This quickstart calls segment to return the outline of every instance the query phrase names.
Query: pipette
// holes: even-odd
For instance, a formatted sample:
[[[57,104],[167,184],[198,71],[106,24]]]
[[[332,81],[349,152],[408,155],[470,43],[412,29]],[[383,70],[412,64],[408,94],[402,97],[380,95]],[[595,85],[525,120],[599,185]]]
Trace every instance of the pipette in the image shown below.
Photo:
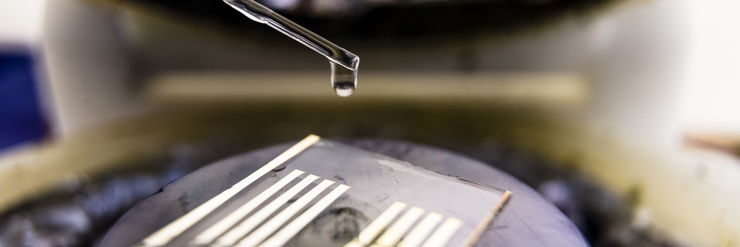
[[[268,8],[252,0],[223,0],[229,5],[254,21],[265,24],[302,44],[329,59],[331,70],[331,83],[332,87],[339,96],[346,97],[352,94],[357,85],[357,81],[359,64],[359,57],[343,48],[320,36],[282,16]]]

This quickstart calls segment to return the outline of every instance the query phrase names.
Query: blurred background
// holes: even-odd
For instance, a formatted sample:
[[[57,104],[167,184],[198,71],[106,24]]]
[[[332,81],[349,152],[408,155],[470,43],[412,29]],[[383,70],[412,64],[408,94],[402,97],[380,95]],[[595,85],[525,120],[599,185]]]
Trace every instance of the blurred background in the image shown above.
[[[733,25],[740,22],[740,4],[732,1],[648,0],[469,0],[265,0],[260,2],[362,57],[357,93],[349,98],[338,98],[330,87],[327,61],[297,43],[238,14],[220,1],[58,0],[0,0],[0,246],[70,246],[94,244],[126,209],[173,180],[212,161],[260,147],[295,140],[312,133],[331,138],[375,138],[401,140],[440,147],[475,158],[516,176],[556,205],[573,221],[593,246],[740,246],[740,112],[740,30]]]

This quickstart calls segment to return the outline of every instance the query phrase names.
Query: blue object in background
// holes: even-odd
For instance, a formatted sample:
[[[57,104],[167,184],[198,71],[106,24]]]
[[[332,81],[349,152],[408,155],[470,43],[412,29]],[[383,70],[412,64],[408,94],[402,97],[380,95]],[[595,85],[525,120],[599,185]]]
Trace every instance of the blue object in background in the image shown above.
[[[29,52],[19,51],[4,51],[0,50],[0,151],[9,147],[28,142],[42,140],[48,133],[48,127],[47,122],[43,114],[37,89],[37,80],[34,69],[34,60],[32,56]]]

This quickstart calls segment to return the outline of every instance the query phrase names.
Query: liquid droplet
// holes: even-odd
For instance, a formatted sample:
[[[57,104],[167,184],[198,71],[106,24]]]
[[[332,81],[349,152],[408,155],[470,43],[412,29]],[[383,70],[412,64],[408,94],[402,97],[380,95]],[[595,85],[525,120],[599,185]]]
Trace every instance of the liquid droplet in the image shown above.
[[[330,62],[331,66],[331,80],[332,86],[336,94],[341,97],[347,97],[353,94],[356,87],[357,77],[357,71],[351,70],[344,67],[340,65]]]
[[[353,94],[355,88],[354,86],[354,82],[335,82],[334,85],[334,89],[336,94],[341,97],[347,97]]]

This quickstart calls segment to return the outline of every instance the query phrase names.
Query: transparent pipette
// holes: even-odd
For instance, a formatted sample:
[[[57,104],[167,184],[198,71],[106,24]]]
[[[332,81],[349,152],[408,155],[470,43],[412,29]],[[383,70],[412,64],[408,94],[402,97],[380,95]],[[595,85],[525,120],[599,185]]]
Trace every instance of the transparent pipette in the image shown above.
[[[254,21],[265,24],[288,36],[329,59],[331,70],[331,83],[332,87],[339,96],[345,97],[352,94],[357,85],[357,81],[359,64],[359,57],[343,48],[299,25],[280,15],[268,8],[252,0],[223,0],[229,5]]]

